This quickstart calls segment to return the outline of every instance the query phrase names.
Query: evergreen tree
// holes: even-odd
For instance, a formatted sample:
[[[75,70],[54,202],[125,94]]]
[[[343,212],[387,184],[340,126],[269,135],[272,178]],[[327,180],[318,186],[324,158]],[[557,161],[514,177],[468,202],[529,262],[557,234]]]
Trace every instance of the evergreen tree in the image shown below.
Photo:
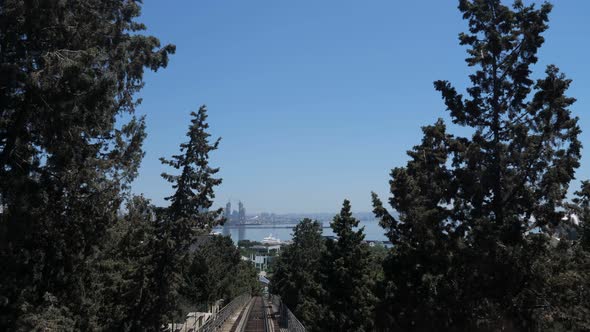
[[[142,155],[141,146],[145,134],[143,120],[132,116],[138,101],[134,96],[142,87],[144,68],[155,70],[166,66],[169,54],[174,52],[174,47],[169,45],[161,48],[158,39],[141,33],[146,27],[135,20],[140,14],[140,2],[115,0],[22,1],[8,0],[0,3],[0,260],[4,263],[0,275],[0,330],[13,330],[18,320],[35,315],[36,309],[67,315],[61,322],[72,322],[74,329],[92,330],[96,308],[90,299],[95,291],[91,286],[93,268],[88,263],[103,243],[108,229],[115,223],[124,192],[135,176]],[[116,119],[130,119],[127,123]]]
[[[152,279],[153,271],[152,258],[154,254],[155,237],[154,208],[147,199],[141,196],[135,196],[128,202],[126,213],[116,225],[110,229],[106,245],[97,259],[97,269],[94,287],[102,291],[93,299],[99,307],[97,320],[101,330],[132,331],[142,331],[149,330],[150,326],[146,324],[150,321],[151,308],[155,303],[157,292],[156,286]]]
[[[462,238],[457,236],[461,229],[455,232],[455,224],[448,222],[451,215],[450,196],[452,192],[451,171],[447,168],[450,136],[446,132],[446,127],[440,119],[435,125],[423,127],[424,137],[421,144],[409,151],[410,160],[405,168],[397,168],[392,171],[391,191],[393,195],[389,201],[399,215],[399,221],[391,216],[384,208],[380,200],[373,194],[376,216],[381,219],[381,225],[386,228],[387,234],[393,245],[393,250],[384,263],[385,280],[379,286],[381,302],[377,309],[379,328],[386,330],[433,330],[443,327],[448,330],[446,323],[452,319],[448,316],[462,311],[462,305],[455,297],[461,291],[458,285],[446,282],[453,272],[454,254],[463,244]]]
[[[242,261],[239,249],[235,247],[230,237],[222,236],[206,236],[191,255],[190,264],[182,270],[183,278],[183,287],[181,292],[186,301],[192,305],[197,304],[204,308],[222,298],[227,303],[236,297],[244,293],[253,293],[258,282],[256,272],[251,270],[251,264]]]
[[[581,189],[575,193],[576,196],[573,200],[573,204],[572,206],[574,215],[577,220],[580,224],[576,226],[579,235],[579,239],[583,247],[586,251],[590,252],[590,181],[587,180],[582,182]]]
[[[157,217],[155,254],[153,258],[154,272],[153,279],[156,283],[159,294],[152,315],[152,327],[155,331],[167,321],[172,321],[175,316],[180,314],[179,310],[180,292],[182,285],[181,267],[190,263],[189,251],[194,244],[198,235],[208,234],[211,228],[219,222],[222,209],[209,211],[213,203],[214,196],[214,187],[221,183],[221,179],[213,178],[220,169],[210,167],[208,160],[210,152],[216,150],[219,143],[219,139],[209,144],[209,138],[206,108],[202,105],[197,113],[191,112],[192,120],[187,133],[188,141],[179,145],[181,154],[172,156],[171,160],[161,159],[162,163],[180,171],[178,175],[163,173],[162,176],[171,183],[175,191],[173,195],[167,198],[171,203],[169,207],[158,210]]]
[[[181,171],[179,175],[163,173],[162,177],[171,183],[175,191],[173,195],[167,198],[171,203],[165,212],[169,219],[175,221],[170,224],[172,235],[176,240],[178,245],[187,248],[191,243],[194,233],[208,233],[210,229],[218,224],[222,209],[209,211],[215,197],[214,188],[221,184],[222,180],[214,177],[220,168],[211,168],[208,161],[210,153],[218,148],[219,138],[212,143],[208,142],[211,135],[206,131],[209,127],[207,121],[207,111],[205,106],[201,106],[197,113],[191,112],[193,118],[187,134],[188,142],[180,144],[180,150],[181,154],[172,156],[170,160],[161,157],[162,163]]]
[[[534,5],[526,6],[518,0],[509,8],[497,0],[460,0],[459,9],[469,24],[469,32],[460,35],[460,44],[468,47],[467,64],[475,69],[466,96],[459,94],[448,81],[436,81],[435,86],[441,93],[454,124],[472,129],[472,137],[457,137],[447,134],[442,121],[425,129],[424,143],[409,153],[411,159],[405,167],[394,169],[392,173],[390,205],[399,213],[399,219],[388,213],[379,199],[374,195],[375,211],[394,246],[386,267],[387,290],[383,303],[393,325],[403,330],[427,330],[435,327],[451,330],[535,330],[544,324],[541,320],[551,311],[537,287],[547,281],[548,275],[537,269],[539,259],[551,255],[548,243],[552,228],[562,219],[568,186],[579,163],[581,145],[577,137],[580,130],[568,108],[576,101],[565,94],[570,82],[554,65],[547,66],[544,77],[534,82],[531,77],[531,66],[537,62],[537,53],[543,42],[551,5],[546,3],[537,9]]]
[[[261,289],[258,277],[258,272],[254,266],[251,262],[242,260],[240,260],[234,279],[229,288],[226,298],[233,298],[244,293],[249,293],[254,296],[261,293],[262,289]]]
[[[306,327],[307,331],[321,331],[319,323],[323,318],[323,308],[322,304],[324,293],[320,278],[320,270],[321,260],[325,252],[325,242],[322,236],[321,225],[316,221],[306,218],[295,226],[293,233],[293,243],[284,249],[275,264],[276,268],[271,281],[271,292],[280,296],[283,302]]]
[[[544,301],[544,310],[539,312],[539,330],[548,331],[590,331],[590,322],[588,318],[590,313],[590,252],[589,239],[590,185],[588,181],[583,181],[580,191],[575,192],[575,197],[570,205],[570,210],[573,214],[563,219],[559,229],[561,233],[556,233],[557,237],[551,242],[551,246],[543,258],[536,261],[535,268],[543,273],[545,277],[535,290]]]
[[[66,306],[59,304],[58,299],[47,292],[44,297],[44,302],[36,308],[24,308],[25,315],[19,318],[16,326],[16,330],[21,331],[33,331],[37,332],[52,331],[75,331],[74,327],[75,323],[71,318],[72,314]],[[29,304],[24,305],[29,306]]]
[[[533,314],[535,321],[535,331],[588,331],[590,327],[590,321],[589,317],[590,311],[590,252],[584,249],[580,242],[562,239],[553,243],[544,250],[540,250],[535,254],[539,256],[533,263],[533,269],[541,276],[533,287],[529,286],[525,291],[534,292],[537,307]]]
[[[367,246],[363,243],[364,237],[363,228],[356,230],[352,229],[358,227],[359,221],[352,216],[351,207],[349,200],[344,200],[343,206],[339,214],[335,216],[331,224],[332,229],[339,239],[327,241],[327,251],[323,259],[322,268],[323,280],[322,285],[326,292],[324,303],[326,312],[323,319],[319,322],[323,331],[371,331],[373,327],[373,313],[375,302],[373,291],[373,281],[370,277],[370,258]]]

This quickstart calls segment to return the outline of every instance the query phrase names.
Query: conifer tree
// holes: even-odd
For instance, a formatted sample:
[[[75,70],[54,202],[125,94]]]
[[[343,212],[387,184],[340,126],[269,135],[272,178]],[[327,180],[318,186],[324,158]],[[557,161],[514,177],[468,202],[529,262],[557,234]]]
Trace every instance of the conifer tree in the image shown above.
[[[463,309],[454,296],[460,293],[460,287],[446,281],[453,272],[454,257],[453,252],[462,246],[462,239],[458,237],[453,224],[448,222],[452,212],[449,205],[452,185],[452,172],[447,168],[450,136],[446,132],[446,127],[440,119],[435,125],[423,127],[424,137],[421,144],[409,151],[410,160],[405,167],[395,168],[392,172],[390,203],[399,215],[399,220],[389,215],[378,198],[373,194],[376,216],[381,219],[381,225],[386,228],[388,236],[394,247],[390,256],[385,260],[383,268],[385,280],[378,287],[381,300],[377,308],[378,326],[384,330],[435,330],[441,328],[449,329],[444,323],[450,319],[449,315],[454,314]]]
[[[61,322],[72,322],[72,328],[79,330],[93,330],[95,309],[91,300],[95,289],[89,287],[94,269],[88,263],[102,245],[109,227],[116,223],[123,192],[135,176],[142,156],[141,145],[145,135],[143,119],[134,118],[133,113],[139,101],[134,97],[143,85],[144,68],[155,70],[166,66],[169,54],[174,52],[174,46],[161,47],[157,38],[142,34],[146,27],[135,19],[140,15],[141,2],[116,0],[27,1],[7,0],[0,3],[0,256],[3,266],[0,272],[0,330],[12,330],[19,319],[33,316],[51,307],[56,312],[70,315]],[[116,119],[131,119],[125,123]]]
[[[221,184],[222,180],[214,177],[220,169],[210,167],[208,159],[211,152],[217,149],[220,142],[219,138],[210,144],[209,140],[210,134],[206,131],[209,127],[207,120],[207,110],[205,106],[201,106],[197,112],[192,112],[191,124],[187,133],[188,142],[180,144],[180,154],[172,156],[170,160],[161,157],[162,163],[180,171],[178,175],[163,173],[162,177],[171,183],[175,191],[173,195],[167,198],[171,203],[166,210],[167,217],[174,221],[171,225],[174,239],[178,239],[178,245],[189,246],[195,232],[200,233],[207,232],[218,223],[222,209],[209,211],[215,197],[214,188]]]
[[[583,247],[586,251],[590,252],[590,181],[587,180],[582,182],[581,187],[582,188],[575,193],[576,196],[573,200],[573,212],[579,223],[578,227],[578,237]]]
[[[190,264],[182,268],[183,284],[181,291],[185,302],[205,308],[218,300],[222,299],[227,303],[236,297],[244,293],[252,293],[258,282],[257,275],[252,265],[248,262],[243,262],[239,251],[229,236],[210,236],[203,239],[202,243],[191,253]]]
[[[97,318],[100,330],[135,331],[145,331],[150,329],[149,321],[150,321],[151,308],[155,302],[158,291],[152,278],[153,274],[152,258],[154,254],[155,237],[154,208],[149,201],[142,196],[135,196],[129,200],[125,214],[117,224],[109,230],[109,235],[105,246],[97,259],[94,287],[101,290],[99,294],[93,298],[99,308]]]
[[[214,187],[221,183],[221,179],[213,177],[220,169],[210,167],[208,160],[210,152],[216,150],[220,140],[210,143],[209,138],[206,107],[201,105],[197,113],[191,112],[192,120],[187,133],[188,141],[180,145],[181,154],[172,156],[170,160],[162,158],[162,163],[180,171],[178,175],[163,173],[162,176],[171,183],[176,192],[166,199],[170,201],[170,206],[159,210],[157,217],[156,235],[157,239],[154,263],[155,268],[153,277],[156,282],[159,293],[157,303],[154,308],[152,328],[157,329],[167,320],[171,321],[178,312],[182,282],[181,266],[189,264],[189,250],[194,243],[197,235],[208,234],[211,228],[219,222],[222,209],[210,211],[214,197]]]
[[[450,330],[537,330],[549,309],[538,288],[548,276],[535,268],[536,260],[547,256],[552,247],[548,245],[551,230],[563,217],[568,186],[579,163],[581,145],[578,139],[580,128],[568,108],[576,101],[565,94],[571,82],[553,64],[546,68],[544,78],[533,81],[531,70],[537,60],[537,53],[544,41],[542,34],[546,29],[551,6],[546,3],[537,8],[533,5],[527,6],[517,0],[511,8],[496,0],[460,0],[459,8],[469,25],[469,32],[460,34],[460,43],[468,48],[467,64],[474,69],[466,95],[460,94],[448,81],[436,81],[435,86],[441,94],[454,124],[471,129],[471,137],[457,137],[444,133],[441,121],[435,126],[439,142],[433,142],[432,126],[426,129],[423,144],[409,153],[411,158],[406,167],[395,169],[392,173],[390,205],[399,213],[399,219],[388,213],[379,199],[374,197],[375,210],[394,245],[387,267],[389,291],[384,302],[393,323],[405,330],[418,330],[429,327],[419,324],[427,321]]]
[[[322,264],[322,285],[326,292],[324,299],[325,311],[324,317],[320,322],[322,331],[373,331],[373,313],[375,302],[373,291],[373,282],[370,278],[370,257],[366,246],[363,242],[364,238],[363,228],[356,230],[352,229],[358,227],[359,221],[352,216],[351,207],[349,200],[344,200],[343,206],[339,214],[335,216],[331,224],[332,229],[338,238],[335,242],[330,239],[327,243],[327,251]]]
[[[321,225],[316,221],[305,218],[293,228],[293,243],[284,249],[278,259],[271,283],[271,292],[280,296],[283,302],[305,326],[308,331],[320,331],[319,323],[323,318],[323,301],[324,291],[321,284],[320,275],[320,267],[325,250],[325,242],[322,236]]]

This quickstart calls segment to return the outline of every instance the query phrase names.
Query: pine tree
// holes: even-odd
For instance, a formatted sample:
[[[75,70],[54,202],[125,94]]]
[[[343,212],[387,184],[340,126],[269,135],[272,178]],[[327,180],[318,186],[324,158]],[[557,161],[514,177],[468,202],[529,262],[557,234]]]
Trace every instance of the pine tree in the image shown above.
[[[351,207],[349,200],[344,200],[343,206],[339,214],[335,216],[331,224],[332,229],[338,238],[335,242],[330,239],[327,243],[327,252],[323,259],[322,267],[323,279],[322,285],[326,292],[324,300],[325,310],[324,318],[320,323],[323,331],[371,331],[373,327],[373,313],[375,302],[373,291],[373,282],[370,278],[370,258],[366,244],[363,243],[364,239],[363,228],[356,230],[352,229],[358,227],[359,221],[352,216]]]
[[[134,331],[142,331],[149,330],[150,326],[146,323],[150,321],[151,308],[155,302],[158,291],[152,278],[153,274],[152,256],[155,243],[155,215],[154,208],[149,201],[142,196],[136,196],[129,200],[126,211],[119,222],[109,230],[109,236],[106,244],[97,259],[94,287],[101,290],[99,295],[93,298],[99,308],[97,318],[101,330]]]
[[[182,266],[189,264],[190,250],[198,235],[208,234],[211,228],[219,222],[222,209],[209,211],[213,203],[214,196],[214,187],[221,183],[221,179],[213,178],[220,169],[210,167],[208,160],[210,152],[216,150],[219,143],[219,139],[209,144],[209,138],[206,108],[202,105],[197,113],[191,112],[192,120],[187,133],[188,141],[180,145],[181,154],[172,156],[171,160],[161,159],[162,163],[180,171],[178,175],[163,173],[162,176],[171,183],[176,192],[166,199],[171,202],[169,206],[158,211],[157,216],[156,236],[157,240],[153,265],[155,265],[153,278],[156,282],[159,293],[157,303],[154,307],[152,329],[158,329],[166,320],[171,321],[179,312],[180,291],[182,287]]]
[[[305,326],[308,331],[320,331],[319,323],[323,318],[323,301],[324,291],[321,284],[320,271],[321,260],[325,252],[325,242],[322,236],[321,224],[306,217],[293,228],[293,243],[284,249],[275,264],[276,268],[271,280],[271,292],[280,296],[283,302]]]
[[[461,291],[458,286],[447,281],[453,272],[454,254],[462,245],[462,239],[457,235],[461,230],[455,231],[454,224],[448,222],[451,215],[452,172],[447,168],[450,136],[446,132],[446,127],[440,119],[435,125],[423,127],[424,137],[421,144],[409,151],[410,160],[405,167],[397,168],[392,171],[391,190],[392,196],[389,202],[399,215],[399,220],[388,214],[377,196],[373,194],[376,216],[381,219],[381,225],[386,228],[388,236],[393,245],[393,250],[384,262],[384,280],[378,286],[381,301],[377,308],[378,324],[379,328],[385,330],[424,330],[449,329],[447,322],[455,315],[463,310],[461,303],[457,302],[456,296]]]
[[[258,282],[256,272],[250,270],[251,264],[242,261],[239,249],[234,244],[230,237],[224,236],[209,236],[204,238],[202,243],[191,254],[190,263],[187,267],[182,269],[183,285],[181,292],[186,302],[204,308],[221,299],[227,303],[236,297],[244,293],[252,293]]]
[[[539,321],[548,309],[543,298],[536,288],[548,276],[535,269],[537,260],[550,255],[551,246],[547,245],[552,228],[562,219],[568,186],[579,163],[581,145],[578,139],[580,128],[568,108],[576,101],[565,94],[571,82],[553,65],[548,66],[543,77],[535,82],[531,77],[531,66],[537,62],[537,53],[544,41],[542,34],[546,29],[551,6],[546,3],[537,9],[534,5],[526,6],[520,1],[515,1],[512,8],[501,4],[500,0],[460,0],[459,9],[469,24],[469,32],[460,35],[460,43],[468,48],[467,64],[474,69],[466,96],[461,94],[447,81],[436,81],[435,86],[441,94],[454,124],[471,129],[471,137],[456,137],[445,133],[442,122],[426,129],[423,144],[409,153],[411,158],[407,165],[392,172],[390,204],[400,214],[398,219],[387,212],[378,198],[374,197],[375,211],[395,246],[387,266],[389,291],[384,302],[392,321],[406,330],[420,330],[425,316],[432,326],[442,326],[448,330],[500,330],[504,329],[533,330],[543,324]]]
[[[209,143],[210,134],[206,131],[209,127],[207,120],[207,111],[205,106],[201,106],[197,113],[191,112],[193,118],[187,134],[189,141],[180,145],[181,154],[172,156],[170,160],[161,157],[162,163],[180,171],[180,175],[174,175],[163,173],[162,177],[172,184],[175,191],[173,195],[167,198],[171,203],[166,212],[170,219],[174,221],[171,226],[176,229],[171,231],[174,238],[179,239],[179,245],[187,247],[193,238],[193,231],[199,233],[208,232],[212,227],[217,225],[222,209],[209,211],[215,197],[214,188],[221,184],[221,179],[213,178],[220,168],[211,168],[208,161],[210,153],[218,148],[220,139],[216,139],[213,143]]]
[[[140,14],[140,2],[115,0],[23,1],[7,0],[0,4],[0,255],[3,264],[0,281],[0,330],[13,330],[18,318],[29,317],[38,309],[48,308],[47,303],[72,316],[62,320],[74,322],[74,329],[92,329],[94,310],[91,299],[95,290],[90,286],[92,268],[88,262],[100,248],[109,228],[115,223],[124,192],[135,176],[142,156],[141,145],[145,135],[143,119],[134,118],[133,113],[139,101],[133,96],[142,88],[144,68],[155,70],[166,66],[169,54],[174,52],[174,47],[169,45],[161,48],[158,39],[141,33],[146,27],[135,20]],[[122,123],[116,119],[132,119]]]
[[[575,193],[576,196],[573,200],[573,212],[580,224],[581,225],[577,225],[579,237],[579,239],[583,247],[586,251],[590,252],[590,181],[587,180],[582,182],[581,187],[582,188]]]
[[[535,331],[588,331],[590,327],[590,321],[589,317],[590,311],[590,253],[577,241],[562,239],[535,253],[538,257],[533,261],[533,269],[543,278],[538,278],[533,287],[529,286],[525,291],[533,291],[536,298],[541,300],[534,304],[542,309],[533,311],[535,322]]]

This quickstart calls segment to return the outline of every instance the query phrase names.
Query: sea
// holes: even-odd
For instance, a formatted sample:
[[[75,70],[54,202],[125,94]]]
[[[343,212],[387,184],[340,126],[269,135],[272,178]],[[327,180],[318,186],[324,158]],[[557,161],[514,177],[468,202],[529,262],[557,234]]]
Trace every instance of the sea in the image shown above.
[[[293,229],[297,224],[293,223],[291,224],[259,224],[237,225],[226,225],[217,227],[213,230],[226,236],[230,236],[236,245],[240,240],[261,241],[266,237],[272,236],[282,241],[287,241],[292,239]],[[379,226],[378,220],[361,220],[358,227],[364,227],[365,240],[378,241],[387,241],[384,229]],[[323,236],[333,236],[334,234],[328,222],[323,222]]]

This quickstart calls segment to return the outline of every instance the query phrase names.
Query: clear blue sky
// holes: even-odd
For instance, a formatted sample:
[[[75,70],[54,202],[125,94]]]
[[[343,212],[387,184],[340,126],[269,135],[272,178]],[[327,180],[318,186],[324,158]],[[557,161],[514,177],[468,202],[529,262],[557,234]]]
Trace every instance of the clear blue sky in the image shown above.
[[[145,1],[142,20],[163,43],[174,43],[178,48],[167,69],[146,75],[146,85],[141,94],[143,101],[137,113],[147,115],[148,135],[144,148],[147,152],[132,190],[144,194],[159,205],[172,190],[159,175],[164,169],[157,158],[176,153],[180,142],[184,141],[190,112],[202,104],[208,105],[212,135],[223,137],[220,148],[212,157],[212,164],[221,167],[222,184],[217,191],[216,205],[224,205],[228,199],[244,201],[248,212],[331,212],[339,210],[343,198],[350,198],[354,211],[370,211],[370,190],[387,197],[390,168],[405,164],[405,151],[421,140],[420,127],[446,117],[444,105],[432,85],[433,80],[446,79],[463,89],[469,71],[464,62],[465,52],[457,43],[457,34],[467,28],[456,8],[457,1],[395,1],[385,0],[359,1],[264,1],[176,0],[172,1]],[[590,47],[588,43],[590,1],[556,1],[551,22],[535,73],[541,75],[546,64],[556,63],[573,81],[569,94],[579,100],[572,109],[581,119],[583,145],[590,148]],[[590,151],[586,150],[577,178],[590,178]]]

